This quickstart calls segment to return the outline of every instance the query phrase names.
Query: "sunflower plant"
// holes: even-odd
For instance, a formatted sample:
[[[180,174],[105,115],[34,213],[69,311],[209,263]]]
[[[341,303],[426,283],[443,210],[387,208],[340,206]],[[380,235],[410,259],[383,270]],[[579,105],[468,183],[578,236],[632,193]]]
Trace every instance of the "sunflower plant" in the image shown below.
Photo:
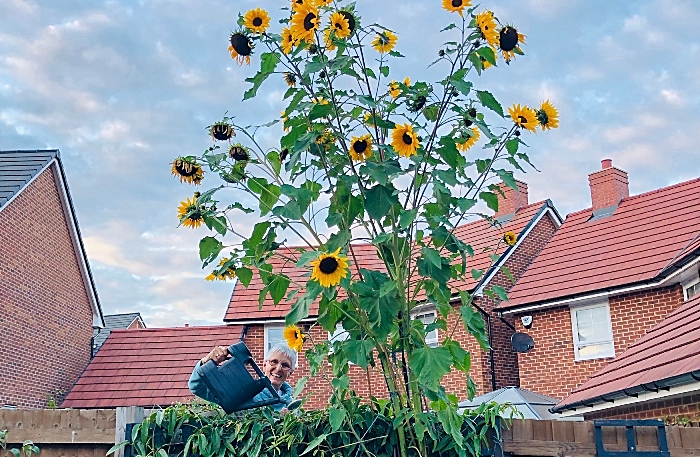
[[[178,212],[180,224],[193,229],[205,224],[213,233],[200,241],[200,256],[206,267],[228,252],[206,279],[238,279],[246,288],[254,275],[259,275],[264,285],[260,298],[291,304],[285,336],[295,349],[305,348],[312,375],[324,376],[333,387],[332,416],[337,425],[349,419],[341,404],[351,388],[347,363],[383,370],[402,457],[417,451],[426,456],[423,437],[431,432],[425,411],[432,408],[463,456],[468,446],[461,433],[463,418],[457,411],[457,395],[441,386],[441,378],[453,368],[467,373],[469,397],[474,395],[475,386],[469,375],[470,355],[454,338],[449,322],[464,326],[486,350],[487,340],[480,315],[472,310],[470,293],[453,288],[454,280],[484,273],[470,268],[471,246],[454,235],[456,226],[476,216],[498,225],[484,210],[497,210],[501,181],[517,190],[512,172],[531,164],[521,136],[558,127],[558,112],[548,100],[537,107],[514,103],[506,110],[484,86],[484,72],[521,56],[526,37],[514,25],[502,23],[491,10],[473,8],[469,0],[442,0],[443,13],[457,19],[441,31],[450,35],[436,50],[435,64],[444,69],[444,78],[434,81],[412,80],[407,74],[390,79],[392,61],[401,59],[399,33],[361,17],[353,2],[344,6],[341,1],[294,0],[284,10],[276,28],[268,12],[258,7],[242,14],[229,40],[229,55],[241,65],[259,62],[259,71],[245,80],[252,84],[242,99],[253,99],[264,82],[274,76],[287,83],[282,116],[262,126],[247,127],[235,117],[225,117],[208,128],[214,143],[199,156],[177,157],[171,171],[184,182],[197,185],[210,173],[219,183],[183,202]],[[317,325],[332,333],[339,323],[350,337],[334,341],[313,341],[295,325],[307,317],[312,303],[319,305]],[[413,308],[428,304],[437,308],[437,322],[427,326],[410,318]],[[231,220],[243,213],[258,216],[250,236],[236,232]],[[359,246],[373,250],[382,268],[362,268],[357,259]],[[308,272],[303,282],[273,267],[273,257]],[[437,348],[426,345],[426,335],[436,329],[443,330],[444,339]],[[261,143],[260,130],[280,138],[271,148]],[[517,235],[505,231],[502,242],[513,246]]]

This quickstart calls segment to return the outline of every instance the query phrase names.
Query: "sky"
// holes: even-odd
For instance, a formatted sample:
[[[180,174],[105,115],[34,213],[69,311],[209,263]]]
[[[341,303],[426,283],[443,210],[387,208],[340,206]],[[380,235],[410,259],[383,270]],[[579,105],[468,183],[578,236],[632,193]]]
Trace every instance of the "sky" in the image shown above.
[[[241,123],[262,123],[278,118],[285,86],[280,77],[269,79],[253,101],[240,102],[249,85],[243,79],[253,75],[259,63],[254,56],[252,66],[238,67],[227,54],[228,36],[236,27],[237,14],[259,6],[273,12],[286,5],[286,1],[151,0],[133,1],[59,0],[0,0],[0,150],[59,148],[104,314],[140,311],[148,327],[221,324],[232,292],[232,282],[205,282],[196,246],[208,230],[177,227],[177,205],[194,191],[170,175],[170,162],[179,155],[199,154],[212,144],[205,128],[227,113],[236,115]],[[700,20],[700,2],[692,0],[640,0],[632,2],[601,0],[493,0],[480,3],[527,36],[524,53],[508,66],[502,62],[474,80],[475,86],[491,91],[504,106],[516,103],[535,105],[548,98],[560,111],[560,128],[545,134],[523,136],[536,169],[515,176],[529,185],[530,203],[550,198],[562,215],[591,206],[587,175],[600,169],[602,158],[629,173],[631,195],[700,177],[700,150],[697,145],[700,68],[700,42],[695,31]],[[396,49],[407,57],[392,61],[391,79],[435,80],[439,68],[426,69],[449,36],[436,32],[459,17],[442,9],[440,0],[356,1],[363,24],[377,22],[395,31],[399,38]],[[248,234],[255,220],[241,217],[236,225]],[[280,125],[265,135],[270,143],[282,134]]]

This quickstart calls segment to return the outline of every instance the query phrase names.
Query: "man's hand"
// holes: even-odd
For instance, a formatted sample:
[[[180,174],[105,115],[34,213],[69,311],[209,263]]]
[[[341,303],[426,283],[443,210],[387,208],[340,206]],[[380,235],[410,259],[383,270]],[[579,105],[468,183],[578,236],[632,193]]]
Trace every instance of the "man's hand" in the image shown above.
[[[218,366],[225,361],[230,357],[227,346],[216,346],[205,357],[201,359],[201,364],[203,365],[210,360],[213,360]]]

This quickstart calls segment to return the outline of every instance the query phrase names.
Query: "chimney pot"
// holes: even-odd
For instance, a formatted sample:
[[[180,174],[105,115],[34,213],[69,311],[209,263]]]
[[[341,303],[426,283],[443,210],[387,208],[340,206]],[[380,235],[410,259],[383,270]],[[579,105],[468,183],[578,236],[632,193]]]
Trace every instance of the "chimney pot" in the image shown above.
[[[629,185],[627,172],[612,166],[612,159],[605,159],[601,161],[602,169],[593,173],[589,174],[589,181],[592,204],[592,210],[595,212],[604,208],[615,208],[619,204],[621,200],[629,196]]]
[[[189,324],[187,323],[183,326],[188,327],[189,327]]]
[[[501,182],[499,185],[503,195],[497,194],[498,200],[498,210],[494,216],[494,218],[501,218],[515,213],[520,207],[528,205],[528,187],[526,183],[516,180],[518,191]]]

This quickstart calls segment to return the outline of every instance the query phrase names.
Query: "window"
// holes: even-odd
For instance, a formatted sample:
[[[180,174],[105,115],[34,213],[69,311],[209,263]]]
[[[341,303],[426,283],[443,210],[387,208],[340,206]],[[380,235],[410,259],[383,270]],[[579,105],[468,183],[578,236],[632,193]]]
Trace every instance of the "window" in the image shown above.
[[[700,281],[696,278],[694,282],[687,283],[683,285],[684,295],[684,300],[688,300],[700,292]]]
[[[609,304],[607,302],[591,305],[571,308],[571,312],[575,360],[585,360],[610,357],[614,357],[615,353],[612,335],[612,328],[609,309]]]
[[[330,343],[337,341],[344,341],[349,338],[349,334],[343,327],[341,323],[338,323],[334,332],[329,333],[328,339]]]
[[[284,342],[283,334],[284,326],[278,325],[265,325],[265,332],[264,336],[265,348],[264,355],[266,359],[269,350],[276,345]]]
[[[436,315],[435,311],[429,311],[418,314],[413,315],[411,319],[419,320],[426,326],[434,323],[436,319]],[[437,347],[439,343],[438,330],[434,329],[425,335],[426,344],[430,347]]]

